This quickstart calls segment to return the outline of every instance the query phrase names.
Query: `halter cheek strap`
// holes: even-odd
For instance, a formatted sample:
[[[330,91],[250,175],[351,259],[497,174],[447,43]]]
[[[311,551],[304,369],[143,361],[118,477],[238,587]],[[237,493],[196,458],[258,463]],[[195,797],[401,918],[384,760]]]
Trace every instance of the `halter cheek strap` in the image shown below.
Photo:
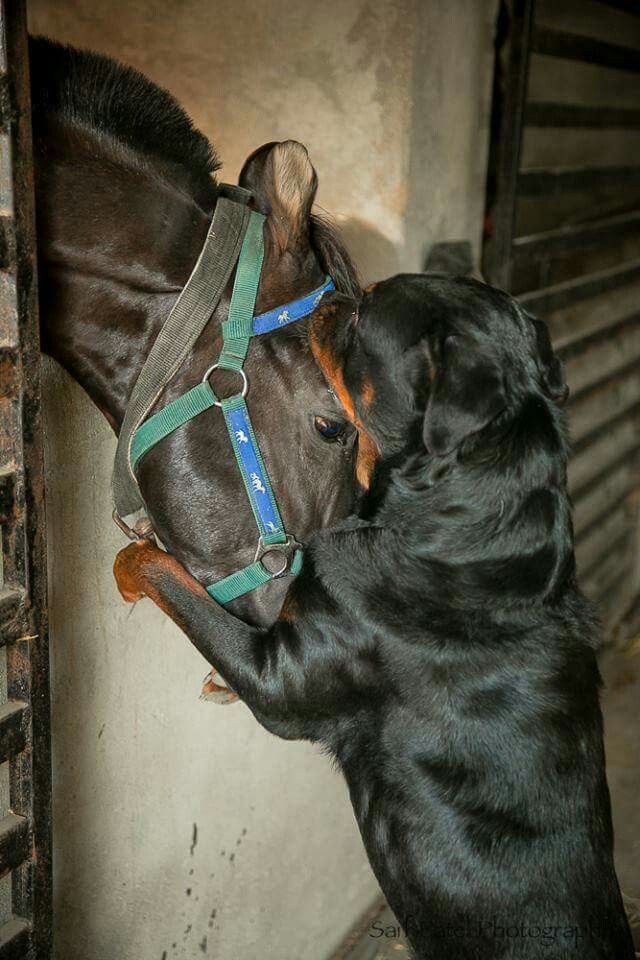
[[[263,584],[287,574],[298,574],[302,564],[302,548],[284,529],[271,484],[251,422],[245,399],[249,389],[249,381],[243,368],[252,338],[281,328],[306,316],[313,311],[324,294],[335,287],[328,276],[321,286],[298,300],[255,317],[253,315],[264,255],[263,236],[264,216],[251,211],[239,256],[228,318],[222,325],[222,347],[218,359],[206,372],[201,383],[167,405],[140,425],[134,434],[131,446],[131,464],[134,474],[142,457],[156,444],[190,420],[213,408],[219,408],[222,412],[235,458],[258,529],[258,541],[254,561],[235,573],[206,587],[208,593],[220,603],[227,603]],[[228,398],[218,399],[208,379],[216,368],[238,372],[242,380],[241,391]],[[269,568],[263,563],[268,554],[271,558]]]

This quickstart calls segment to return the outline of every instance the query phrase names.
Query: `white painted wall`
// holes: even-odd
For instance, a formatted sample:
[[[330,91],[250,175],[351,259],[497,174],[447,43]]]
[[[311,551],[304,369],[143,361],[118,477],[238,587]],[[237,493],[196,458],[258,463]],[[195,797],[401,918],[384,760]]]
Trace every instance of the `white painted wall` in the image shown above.
[[[197,701],[204,663],[177,629],[147,601],[131,610],[119,600],[110,567],[122,540],[110,521],[109,478],[115,443],[109,429],[76,385],[48,361],[45,370],[53,677],[55,871],[57,960],[220,960],[323,960],[377,894],[342,781],[318,751],[306,745],[278,741],[259,728],[243,705],[221,709]],[[277,0],[183,0],[162,4],[146,0],[116,0],[100,5],[87,0],[30,0],[31,30],[116,55],[171,89],[217,146],[225,162],[223,177],[234,180],[246,155],[263,141],[293,137],[307,143],[320,178],[319,204],[337,215],[366,278],[420,268],[432,242],[469,238],[478,247],[482,222],[494,0],[331,0],[282,3]]]

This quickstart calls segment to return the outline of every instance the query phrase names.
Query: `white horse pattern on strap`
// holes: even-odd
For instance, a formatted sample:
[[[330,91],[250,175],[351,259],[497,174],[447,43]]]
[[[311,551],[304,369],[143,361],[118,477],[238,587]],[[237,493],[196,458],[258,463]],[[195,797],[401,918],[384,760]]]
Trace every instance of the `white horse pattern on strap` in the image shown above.
[[[266,489],[260,477],[257,473],[254,472],[250,474],[251,481],[253,490],[261,493],[266,494]]]

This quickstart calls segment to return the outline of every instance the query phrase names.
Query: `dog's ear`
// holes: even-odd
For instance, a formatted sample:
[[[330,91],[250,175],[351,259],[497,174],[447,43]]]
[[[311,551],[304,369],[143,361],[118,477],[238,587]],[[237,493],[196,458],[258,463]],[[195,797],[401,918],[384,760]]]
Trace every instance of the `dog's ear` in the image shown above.
[[[569,389],[565,381],[561,363],[555,355],[550,341],[547,324],[523,310],[528,320],[532,323],[535,333],[537,352],[537,358],[544,390],[550,399],[560,405],[565,403],[569,395]]]
[[[477,432],[498,416],[507,404],[501,372],[497,363],[488,357],[480,357],[457,336],[450,336],[444,342],[442,354],[432,385],[423,424],[423,437],[426,448],[433,456],[443,456],[457,448],[466,437]]]

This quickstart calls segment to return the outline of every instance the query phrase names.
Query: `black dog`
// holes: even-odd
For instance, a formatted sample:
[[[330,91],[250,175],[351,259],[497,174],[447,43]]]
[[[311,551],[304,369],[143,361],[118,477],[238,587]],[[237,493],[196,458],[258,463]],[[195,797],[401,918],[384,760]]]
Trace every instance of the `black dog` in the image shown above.
[[[171,559],[147,544],[133,544],[117,558],[116,574],[125,599],[149,595],[169,612],[239,693],[262,724],[282,737],[318,740],[330,750],[343,770],[371,865],[418,958],[437,960],[528,958],[632,960],[634,953],[614,869],[609,795],[605,777],[594,615],[576,587],[571,512],[566,487],[566,441],[559,405],[567,393],[544,325],[525,314],[509,296],[474,281],[403,275],[377,285],[359,305],[340,297],[322,308],[311,329],[312,346],[330,384],[360,436],[359,476],[373,475],[359,518],[316,536],[307,549],[303,571],[290,590],[279,622],[265,633],[227,616]]]

